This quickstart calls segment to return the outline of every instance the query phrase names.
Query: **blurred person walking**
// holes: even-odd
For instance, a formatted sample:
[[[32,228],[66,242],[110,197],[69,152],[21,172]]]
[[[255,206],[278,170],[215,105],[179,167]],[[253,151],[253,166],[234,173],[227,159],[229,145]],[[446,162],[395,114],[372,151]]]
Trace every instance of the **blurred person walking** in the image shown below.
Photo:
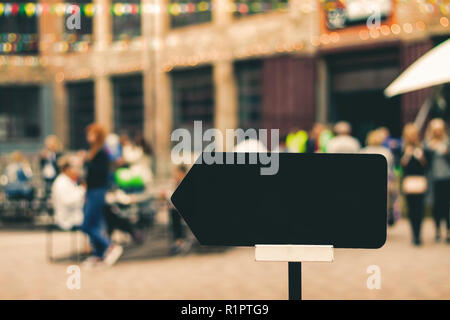
[[[334,126],[334,130],[336,135],[328,144],[327,148],[327,152],[332,153],[358,153],[361,147],[359,141],[355,138],[351,136],[352,127],[351,127],[350,123],[344,121],[340,121]]]
[[[105,199],[108,183],[108,179],[109,161],[108,156],[104,148],[104,144],[106,135],[104,128],[99,124],[94,123],[88,126],[86,131],[87,135],[87,140],[90,146],[89,152],[84,155],[85,159],[86,175],[86,199],[84,209],[84,220],[80,229],[89,236],[93,251],[93,256],[89,258],[85,261],[84,265],[88,267],[94,267],[104,265],[112,265],[118,260],[123,251],[122,247],[111,243],[108,239],[103,236],[103,231],[104,221],[103,212],[105,205]]]
[[[436,242],[440,241],[441,237],[440,228],[441,221],[445,220],[447,229],[446,236],[447,243],[450,243],[450,218],[449,216],[450,206],[450,143],[445,122],[441,119],[437,118],[430,121],[426,134],[426,141],[425,145],[430,164],[430,181],[433,185],[433,211],[436,227]]]
[[[403,150],[400,162],[403,169],[403,173],[402,190],[405,195],[408,210],[408,214],[412,228],[413,238],[413,244],[417,246],[421,245],[421,227],[424,214],[424,200],[427,189],[427,181],[425,175],[427,161],[425,155],[424,149],[422,146],[419,135],[419,129],[412,123],[410,123],[405,125],[403,132]]]
[[[306,145],[306,153],[315,153],[320,151],[320,136],[322,132],[326,129],[326,126],[320,123],[315,123],[309,134],[308,139]]]
[[[282,135],[279,140],[279,143],[277,147],[272,149],[271,148],[271,152],[276,152],[280,153],[289,152],[289,151],[286,145],[286,141],[287,135]]]
[[[393,156],[394,166],[398,165],[401,157],[402,149],[402,143],[401,139],[393,137],[390,132],[390,130],[386,127],[381,127],[378,129],[383,136],[383,141],[382,145],[390,150],[390,151]]]
[[[62,149],[62,144],[58,137],[54,135],[50,135],[46,137],[44,144],[45,144],[45,148],[41,150],[40,155],[40,164],[43,180],[44,178],[45,188],[44,197],[47,198],[50,196],[52,185],[56,178],[59,172],[57,164],[58,158],[60,157]]]
[[[307,145],[308,135],[306,131],[298,129],[299,128],[293,128],[288,134],[286,138],[286,146],[288,150],[288,152],[295,153],[302,153],[306,152],[307,149]]]

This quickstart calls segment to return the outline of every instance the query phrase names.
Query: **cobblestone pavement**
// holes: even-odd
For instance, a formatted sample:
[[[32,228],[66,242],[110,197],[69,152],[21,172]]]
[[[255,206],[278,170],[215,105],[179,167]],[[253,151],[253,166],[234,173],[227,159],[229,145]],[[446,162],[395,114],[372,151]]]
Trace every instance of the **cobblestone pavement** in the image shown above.
[[[81,290],[69,290],[66,286],[68,262],[50,263],[45,259],[45,236],[44,232],[0,231],[0,298],[5,299],[287,299],[287,263],[255,262],[253,248],[235,248],[221,253],[193,254],[182,257],[167,257],[142,260],[129,260],[121,261],[112,268],[100,270],[81,270]],[[408,222],[403,220],[390,230],[387,244],[381,250],[335,250],[335,263],[303,263],[303,295],[305,299],[450,299],[450,246],[443,243],[435,244],[433,240],[434,233],[432,220],[427,220],[424,227],[424,244],[420,249],[410,245],[410,232]],[[377,265],[381,268],[382,284],[381,290],[368,290],[365,284],[369,275],[365,272],[369,265]],[[58,238],[60,245],[64,240]]]

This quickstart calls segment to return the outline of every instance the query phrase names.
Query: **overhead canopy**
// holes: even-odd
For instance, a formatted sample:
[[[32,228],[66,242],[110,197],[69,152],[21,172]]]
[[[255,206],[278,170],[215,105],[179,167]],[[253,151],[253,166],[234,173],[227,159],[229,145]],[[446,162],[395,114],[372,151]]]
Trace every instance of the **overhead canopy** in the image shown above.
[[[396,95],[442,84],[450,82],[450,39],[449,39],[429,51],[417,60],[409,67],[394,81],[386,88],[384,92],[387,97],[392,97]]]

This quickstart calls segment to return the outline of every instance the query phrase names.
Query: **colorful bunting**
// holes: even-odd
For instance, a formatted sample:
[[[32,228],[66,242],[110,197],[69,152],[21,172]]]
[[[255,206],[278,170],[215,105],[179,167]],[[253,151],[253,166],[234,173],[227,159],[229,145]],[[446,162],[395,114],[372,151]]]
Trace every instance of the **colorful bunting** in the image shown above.
[[[29,17],[39,16],[47,14],[54,14],[58,16],[73,14],[73,6],[78,7],[81,13],[88,17],[92,17],[95,13],[96,7],[93,3],[89,3],[77,5],[72,3],[38,3],[32,2],[26,3],[0,2],[0,16],[12,16],[23,15]],[[238,1],[229,7],[230,11],[243,14],[266,12],[276,10],[282,10],[287,8],[287,0],[276,0],[269,2],[259,0],[254,1]],[[212,4],[210,0],[209,1],[191,2],[172,2],[167,5],[167,12],[171,15],[175,16],[195,13],[212,11]],[[112,15],[117,16],[138,15],[144,12],[154,12],[154,7],[145,6],[135,3],[120,2],[111,4],[109,11]]]

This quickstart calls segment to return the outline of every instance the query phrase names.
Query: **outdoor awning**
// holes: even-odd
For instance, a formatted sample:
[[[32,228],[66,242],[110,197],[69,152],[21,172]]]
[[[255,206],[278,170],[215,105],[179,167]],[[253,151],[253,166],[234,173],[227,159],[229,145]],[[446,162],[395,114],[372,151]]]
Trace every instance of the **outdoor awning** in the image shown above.
[[[434,86],[450,82],[450,41],[449,39],[429,51],[417,60],[409,67],[395,80],[386,88],[384,92],[387,97],[391,97],[408,92]]]

